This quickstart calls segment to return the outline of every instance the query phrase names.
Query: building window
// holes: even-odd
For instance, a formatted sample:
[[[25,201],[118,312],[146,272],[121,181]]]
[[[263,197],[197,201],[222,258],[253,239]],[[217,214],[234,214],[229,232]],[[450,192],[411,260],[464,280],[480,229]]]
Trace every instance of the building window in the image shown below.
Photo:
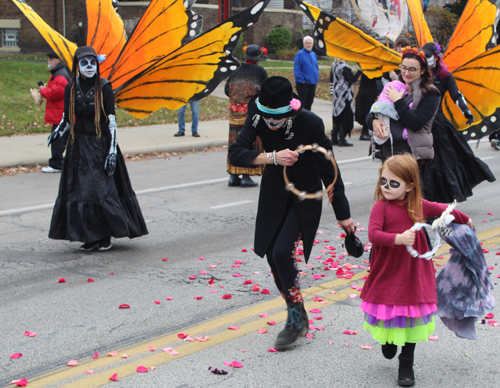
[[[19,30],[17,29],[2,29],[2,47],[18,47],[18,34]]]

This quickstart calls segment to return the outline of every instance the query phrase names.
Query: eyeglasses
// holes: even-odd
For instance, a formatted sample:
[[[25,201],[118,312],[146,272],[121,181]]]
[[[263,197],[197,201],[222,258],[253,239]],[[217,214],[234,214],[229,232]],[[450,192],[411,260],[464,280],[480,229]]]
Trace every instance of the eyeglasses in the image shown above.
[[[96,66],[97,64],[97,60],[94,58],[90,60],[86,59],[88,58],[82,58],[79,63],[81,67],[85,67],[90,65],[91,66]]]
[[[389,188],[389,186],[395,189],[399,188],[401,184],[398,182],[394,180],[391,180],[389,183],[386,178],[381,178],[381,186],[384,186],[385,188]]]
[[[410,67],[409,68],[403,65],[399,65],[401,72],[409,72],[410,74],[414,73],[419,70],[420,70],[420,68]]]

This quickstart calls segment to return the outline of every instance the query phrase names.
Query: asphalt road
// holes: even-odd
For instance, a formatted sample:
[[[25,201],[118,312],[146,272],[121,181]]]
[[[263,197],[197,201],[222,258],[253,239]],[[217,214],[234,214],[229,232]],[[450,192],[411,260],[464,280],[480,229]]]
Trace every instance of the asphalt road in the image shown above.
[[[338,280],[335,271],[325,271],[316,256],[325,255],[324,246],[331,245],[344,252],[333,212],[325,202],[318,243],[311,254],[310,267],[301,262],[301,270],[308,274],[301,281],[309,299],[320,295],[328,304],[308,301],[308,308],[322,308],[322,318],[314,323],[326,330],[314,330],[314,338],[303,339],[294,350],[277,354],[268,352],[284,318],[283,308],[265,262],[252,252],[254,224],[259,188],[227,188],[226,153],[221,151],[188,154],[126,163],[150,232],[148,236],[132,240],[115,240],[111,251],[86,253],[78,251],[79,244],[47,239],[48,230],[59,179],[58,175],[33,173],[1,178],[0,235],[0,386],[9,386],[11,380],[27,377],[30,386],[90,387],[110,383],[118,387],[290,387],[313,385],[319,387],[395,387],[397,361],[383,359],[376,343],[363,330],[359,298],[348,297],[357,293],[350,285],[360,283],[367,254],[358,259],[348,257],[339,261],[359,266],[353,270],[360,275],[353,283]],[[477,323],[478,341],[459,340],[439,322],[437,334],[440,340],[417,346],[415,368],[418,387],[499,386],[498,349],[500,328]],[[368,242],[366,231],[379,164],[365,157],[368,143],[356,141],[353,148],[335,149],[345,183],[353,217],[360,230],[358,234],[363,242]],[[491,252],[486,255],[495,283],[499,270],[497,266],[499,241],[487,233],[500,227],[499,181],[478,185],[472,198],[458,207],[471,216]],[[483,142],[475,153],[488,163],[496,176],[500,177],[500,154]],[[180,332],[200,337],[210,335],[207,342],[185,342],[176,338]],[[78,360],[82,369],[92,368],[95,374],[85,375],[81,370],[65,366],[69,360]],[[248,279],[269,290],[269,295],[252,291],[252,285],[242,285]],[[156,366],[155,370],[146,374],[134,373],[137,365]],[[267,318],[258,318],[258,312],[266,312],[279,323],[275,326],[266,325]],[[215,375],[208,372],[209,367],[227,370],[228,375]],[[172,356],[160,349],[167,346],[179,350],[180,355]],[[241,361],[243,368],[225,366],[224,361]],[[341,333],[347,329],[359,331],[358,335],[348,336]],[[117,383],[107,380],[115,371],[119,372]],[[25,331],[36,332],[36,338],[24,336]],[[105,356],[113,350],[119,351],[116,358]],[[324,274],[321,280],[313,280],[312,274]],[[360,345],[372,345],[373,350],[361,350]],[[23,353],[20,359],[11,359],[10,354]],[[118,309],[119,304],[129,304],[131,309]],[[228,325],[238,325],[240,330],[227,330]],[[261,327],[269,330],[264,335],[256,332]],[[157,351],[146,351],[153,343]],[[213,287],[208,284],[210,277],[215,279]],[[99,359],[90,359],[97,351]],[[126,352],[129,359],[120,358]]]

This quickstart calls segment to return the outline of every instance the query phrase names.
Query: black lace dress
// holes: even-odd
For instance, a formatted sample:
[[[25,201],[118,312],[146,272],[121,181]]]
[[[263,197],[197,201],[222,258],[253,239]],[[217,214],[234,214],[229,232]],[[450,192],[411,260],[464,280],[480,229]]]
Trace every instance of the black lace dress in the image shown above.
[[[107,118],[109,114],[115,115],[113,94],[111,84],[103,79],[103,100],[104,110],[100,119],[101,137],[97,136],[94,120],[93,88],[95,80],[79,78],[80,96],[75,102],[74,142],[69,139],[61,177],[58,196],[54,208],[49,234],[49,238],[83,242],[88,243],[98,241],[111,236],[116,238],[127,237],[132,238],[149,234],[138,202],[130,181],[124,159],[117,145],[117,165],[114,175],[108,176],[104,169],[104,164],[110,148],[110,135]],[[67,119],[71,85],[69,83],[65,90],[65,116]]]

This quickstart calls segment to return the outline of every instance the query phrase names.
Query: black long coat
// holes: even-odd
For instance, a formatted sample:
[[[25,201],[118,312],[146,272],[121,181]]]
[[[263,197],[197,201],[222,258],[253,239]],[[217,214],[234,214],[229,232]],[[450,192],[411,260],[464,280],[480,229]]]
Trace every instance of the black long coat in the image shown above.
[[[301,201],[292,193],[286,190],[283,174],[283,165],[266,164],[261,183],[254,245],[255,253],[261,257],[264,256],[286,214],[288,201],[291,200],[296,208],[299,221],[304,248],[304,258],[308,260],[319,224],[322,211],[322,201],[314,200],[307,200]],[[293,137],[288,140],[285,126],[272,132],[261,117],[256,128],[252,126],[252,114],[249,115],[235,143],[229,147],[229,157],[232,164],[244,167],[252,167],[251,163],[260,153],[253,151],[253,144],[257,135],[261,138],[265,152],[279,151],[288,148],[293,151],[300,145],[308,145],[316,143],[328,150],[332,150],[330,139],[325,135],[324,124],[320,117],[304,109],[294,120],[292,128]],[[322,190],[322,182],[326,187],[332,183],[334,178],[334,169],[330,161],[325,158],[323,154],[307,151],[300,155],[297,162],[292,166],[287,168],[287,174],[290,180],[300,190],[312,193]],[[344,220],[350,218],[349,204],[345,195],[344,186],[340,173],[334,186],[334,199],[332,205],[338,220]]]

